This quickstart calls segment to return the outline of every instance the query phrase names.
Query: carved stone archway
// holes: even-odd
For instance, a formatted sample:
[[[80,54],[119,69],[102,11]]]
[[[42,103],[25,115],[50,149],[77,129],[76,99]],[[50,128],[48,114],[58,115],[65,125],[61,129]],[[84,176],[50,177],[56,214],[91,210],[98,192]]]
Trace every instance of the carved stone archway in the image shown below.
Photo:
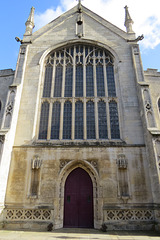
[[[102,204],[101,188],[99,185],[99,177],[97,169],[89,162],[85,160],[79,161],[74,160],[72,161],[66,161],[62,169],[62,163],[60,166],[59,179],[58,181],[59,185],[58,187],[59,199],[57,208],[58,214],[57,213],[58,219],[56,220],[55,218],[55,226],[56,224],[55,228],[61,228],[63,227],[64,207],[64,189],[66,180],[68,176],[74,169],[78,168],[78,167],[83,169],[88,173],[91,178],[93,185],[93,193],[94,221],[94,228],[95,228],[99,229],[102,223],[102,208],[103,202]],[[56,222],[59,223],[57,225],[56,223]]]

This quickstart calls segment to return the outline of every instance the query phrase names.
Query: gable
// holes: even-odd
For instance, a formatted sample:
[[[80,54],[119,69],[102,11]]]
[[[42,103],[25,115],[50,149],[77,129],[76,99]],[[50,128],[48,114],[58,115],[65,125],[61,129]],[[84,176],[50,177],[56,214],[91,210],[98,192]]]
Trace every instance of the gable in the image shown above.
[[[77,33],[77,20],[79,16],[78,8],[76,5],[75,7],[63,14],[34,33],[33,32],[32,38],[32,42],[37,41],[35,42],[44,41],[49,41],[53,38],[55,38],[60,41],[64,39],[68,40],[69,39],[76,39],[78,38]],[[105,39],[112,40],[116,38],[118,39],[118,41],[122,40],[126,41],[128,39],[133,39],[135,38],[135,34],[128,34],[114,25],[104,19],[83,6],[82,5],[82,9],[83,31],[83,37],[85,38],[94,40],[94,37],[96,40],[99,35],[104,42],[103,38]]]

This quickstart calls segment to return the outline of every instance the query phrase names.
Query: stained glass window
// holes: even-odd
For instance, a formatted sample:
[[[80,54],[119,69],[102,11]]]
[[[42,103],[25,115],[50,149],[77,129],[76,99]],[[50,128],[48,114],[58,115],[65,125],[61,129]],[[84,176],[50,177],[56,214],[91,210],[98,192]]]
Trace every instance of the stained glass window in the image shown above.
[[[54,97],[61,97],[62,87],[62,82],[63,68],[61,65],[58,65],[56,68],[55,80],[54,91]]]
[[[119,139],[120,138],[119,125],[118,111],[117,107],[117,103],[115,101],[111,101],[109,104],[110,120],[111,134],[111,138],[115,139]]]
[[[95,139],[96,135],[95,137],[95,118],[94,103],[92,101],[88,101],[90,102],[87,102],[87,139]]]
[[[119,139],[120,137],[118,111],[117,104],[118,100],[116,96],[116,87],[114,73],[114,59],[109,52],[97,46],[75,44],[75,45],[64,47],[56,51],[52,52],[47,56],[43,88],[42,97],[41,114],[39,134],[39,139],[47,139],[47,137],[53,140],[57,140],[62,138],[62,140],[70,140],[74,137],[74,139],[96,139],[99,135],[99,139]],[[160,109],[160,99],[158,103],[159,111]]]
[[[99,131],[99,138],[102,139],[106,139],[108,138],[107,129],[107,123],[106,108],[106,103],[102,101],[101,101],[99,102],[98,103],[98,115]]]
[[[48,122],[49,112],[49,104],[48,102],[44,102],[43,104],[42,102],[41,113],[40,121],[39,134],[39,139],[47,139]]]
[[[76,70],[76,87],[75,91],[76,93],[76,97],[82,97],[83,95],[83,65],[77,65]]]
[[[77,101],[79,102],[76,102],[75,107],[75,139],[83,139],[83,103],[81,101]]]
[[[52,113],[52,117],[51,130],[51,139],[59,139],[59,135],[60,123],[60,102],[55,102],[53,105]]]
[[[96,66],[96,71],[97,85],[97,96],[105,96],[105,91],[104,82],[104,78],[103,65],[99,64]]]
[[[52,65],[48,65],[47,67],[46,65],[45,76],[44,84],[43,93],[43,97],[50,97],[51,90],[52,80],[52,75],[53,69]]]
[[[72,103],[68,101],[64,103],[64,109],[63,124],[63,139],[71,139],[71,133],[72,117]]]
[[[72,90],[73,76],[73,66],[70,64],[66,66],[65,82],[65,97],[72,97]]]
[[[115,84],[114,77],[114,73],[113,66],[111,65],[107,65],[106,69],[107,73],[107,78],[108,92],[108,96],[115,97],[116,95]]]
[[[86,66],[86,95],[87,97],[94,96],[94,86],[93,71],[93,66],[90,64]]]

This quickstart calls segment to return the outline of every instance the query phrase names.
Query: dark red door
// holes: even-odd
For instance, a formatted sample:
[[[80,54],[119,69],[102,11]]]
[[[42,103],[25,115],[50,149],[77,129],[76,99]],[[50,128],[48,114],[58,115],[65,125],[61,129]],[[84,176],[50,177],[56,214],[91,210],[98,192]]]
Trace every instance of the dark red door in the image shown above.
[[[93,226],[93,188],[92,181],[90,177],[87,172],[80,168],[77,168],[70,173],[66,180],[65,186],[64,207],[64,227],[92,228]]]

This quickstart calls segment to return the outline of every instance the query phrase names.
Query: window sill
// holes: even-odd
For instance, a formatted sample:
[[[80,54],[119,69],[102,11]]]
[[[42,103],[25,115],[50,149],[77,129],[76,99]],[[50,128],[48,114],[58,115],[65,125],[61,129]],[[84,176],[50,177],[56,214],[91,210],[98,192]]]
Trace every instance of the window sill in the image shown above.
[[[38,146],[67,146],[71,147],[78,146],[86,147],[95,146],[120,146],[125,145],[127,144],[123,141],[119,139],[114,139],[116,140],[38,140],[35,142],[33,142],[33,145]]]

